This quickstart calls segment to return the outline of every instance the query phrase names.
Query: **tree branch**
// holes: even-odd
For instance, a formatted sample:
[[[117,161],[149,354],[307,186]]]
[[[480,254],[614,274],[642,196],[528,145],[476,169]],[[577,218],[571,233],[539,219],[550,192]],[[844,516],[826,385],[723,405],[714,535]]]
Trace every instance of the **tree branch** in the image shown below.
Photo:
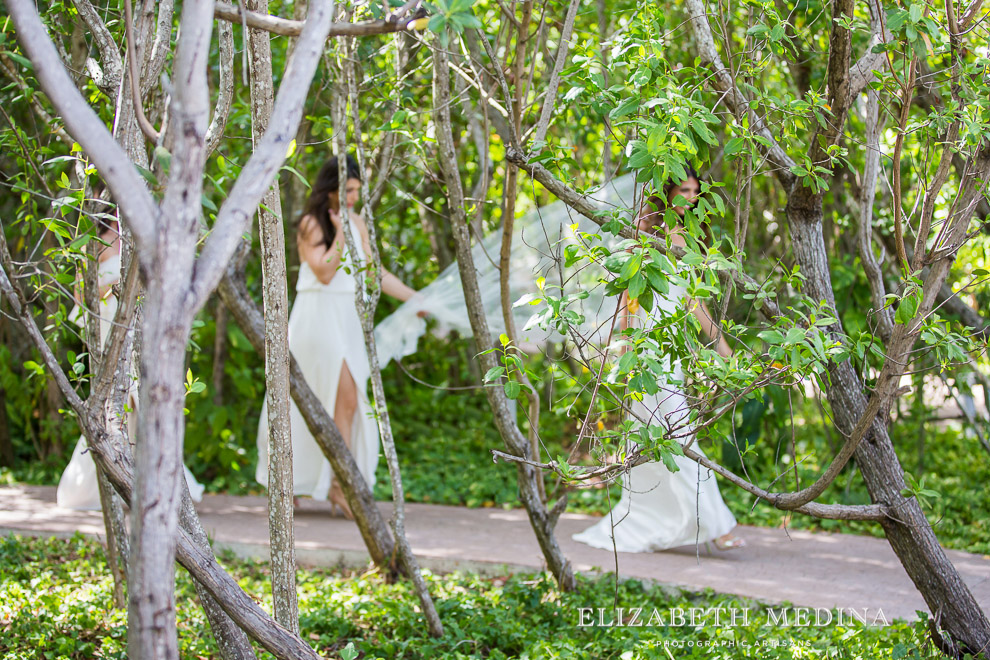
[[[304,103],[323,50],[331,24],[333,7],[321,2],[310,3],[309,15],[284,76],[275,101],[268,129],[245,166],[218,214],[213,231],[203,248],[195,269],[191,287],[191,305],[198,310],[219,282],[240,238],[249,228],[253,214],[286,158],[290,142],[294,139],[303,111]]]
[[[575,19],[580,0],[571,0],[565,19],[550,80],[548,84],[534,138],[535,144],[540,144],[545,140],[551,116],[556,103],[557,92],[560,84],[560,76],[569,53]],[[521,86],[521,80],[517,80],[516,84]]]
[[[366,36],[420,29],[418,25],[414,25],[414,21],[404,20],[404,13],[396,12],[384,20],[355,22],[338,22],[332,23],[327,33],[327,37],[338,36]],[[305,23],[250,11],[243,11],[244,19],[249,27],[284,36],[300,36],[303,32]],[[215,2],[214,16],[224,21],[240,23],[243,19],[241,10],[225,2]]]
[[[127,58],[129,70],[129,85],[131,98],[138,124],[148,140],[154,144],[159,141],[159,133],[151,124],[144,113],[141,90],[140,64],[138,60],[138,51],[134,34],[131,6],[131,0],[124,0],[125,16],[125,31],[128,48]]]
[[[735,485],[782,510],[794,511],[818,518],[828,519],[881,521],[887,517],[884,505],[857,505],[823,504],[811,502],[795,508],[778,506],[774,501],[775,494],[767,491],[689,448],[685,448],[684,455],[721,476]],[[572,479],[582,481],[608,474],[625,471],[651,461],[637,450],[621,463],[615,463],[571,476]],[[525,459],[496,450],[491,450],[495,461],[500,459],[515,463],[525,464],[538,469],[561,473],[556,463],[541,463]]]
[[[234,91],[234,45],[232,23],[221,20],[218,25],[219,57],[219,76],[218,95],[211,122],[206,133],[206,148],[207,156],[213,152],[223,137],[225,127],[228,119]]]
[[[108,184],[123,212],[137,241],[142,267],[151,263],[150,252],[155,242],[158,209],[145,183],[122,148],[116,143],[104,124],[75,87],[49,37],[31,0],[8,0],[7,6],[16,28],[18,38],[34,67],[35,74],[52,103],[60,114],[69,132],[86,150]]]
[[[876,7],[870,2],[870,8],[873,15],[874,30],[867,47],[867,52],[858,59],[849,70],[849,94],[854,100],[875,77],[874,71],[880,69],[886,58],[886,52],[873,53],[872,48],[879,44],[891,42],[893,35],[886,29],[886,17],[882,12],[878,12]]]
[[[100,63],[104,79],[99,86],[109,95],[119,88],[123,71],[122,58],[117,45],[102,19],[88,0],[73,0],[80,17],[89,29],[100,55]]]

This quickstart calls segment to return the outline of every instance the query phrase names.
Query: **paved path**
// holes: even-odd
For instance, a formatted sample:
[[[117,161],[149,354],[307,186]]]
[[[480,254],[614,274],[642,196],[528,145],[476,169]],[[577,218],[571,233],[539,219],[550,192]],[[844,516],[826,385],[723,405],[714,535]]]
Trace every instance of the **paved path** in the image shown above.
[[[798,606],[854,609],[872,620],[880,609],[886,619],[916,619],[915,610],[927,608],[886,541],[869,537],[742,526],[739,533],[748,543],[748,547],[727,552],[690,547],[658,553],[641,554],[619,553],[619,574],[697,590],[708,588],[773,603],[788,601]],[[435,505],[408,504],[406,527],[411,545],[425,567],[438,571],[465,569],[489,573],[543,568],[542,557],[523,510],[475,509]],[[68,511],[55,506],[53,487],[1,487],[0,492],[0,533],[69,536],[77,531],[100,537],[104,531],[101,513]],[[266,499],[209,494],[197,508],[216,547],[230,549],[242,557],[268,558]],[[295,520],[300,565],[365,565],[369,558],[355,524],[329,515],[329,504],[307,501]],[[558,525],[558,541],[578,571],[614,571],[614,555],[572,541],[570,535],[592,524],[594,516],[564,513]],[[990,613],[990,558],[949,550],[948,554],[984,610]],[[390,515],[391,504],[379,503],[384,516]]]

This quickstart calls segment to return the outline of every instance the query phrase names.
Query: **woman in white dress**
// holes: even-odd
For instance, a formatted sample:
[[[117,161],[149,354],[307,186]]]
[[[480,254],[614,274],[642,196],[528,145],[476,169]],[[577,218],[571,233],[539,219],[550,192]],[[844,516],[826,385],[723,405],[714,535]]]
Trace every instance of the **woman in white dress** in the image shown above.
[[[69,462],[60,479],[56,493],[57,506],[78,510],[99,510],[101,506],[95,464],[84,437],[80,437]],[[116,221],[105,222],[101,220],[100,240],[106,244],[98,256],[98,273],[100,329],[100,343],[105,345],[119,303],[111,288],[120,278],[120,240]],[[184,473],[193,501],[200,502],[204,489],[184,465]],[[128,398],[128,429],[134,428],[134,414],[137,409],[137,393],[136,384],[132,382]],[[77,303],[68,317],[85,330],[86,320],[81,299],[77,297]]]
[[[347,155],[346,202],[359,253],[354,260],[348,252],[340,215],[338,157],[332,157],[322,166],[298,224],[297,243],[301,262],[295,298],[288,325],[289,348],[298,361],[306,381],[331,415],[369,487],[373,487],[379,451],[378,427],[366,392],[370,369],[361,325],[355,305],[356,273],[370,248],[366,224],[360,214],[354,211],[361,189],[361,174],[356,159]],[[349,519],[353,517],[339,484],[334,478],[329,462],[310,433],[296,405],[292,401],[290,416],[293,463],[294,494],[330,501]],[[267,411],[263,405],[257,438],[258,456],[256,481],[268,486],[268,434]],[[382,279],[382,292],[404,302],[416,293],[386,270]]]
[[[602,520],[572,538],[594,547],[622,552],[649,552],[712,541],[721,550],[743,547],[746,542],[732,533],[736,520],[721,498],[714,474],[687,457],[674,455],[673,459],[680,470],[672,473],[662,463],[649,462],[633,467],[624,477],[624,488],[619,502]],[[632,405],[633,418],[661,423],[668,428],[682,426],[688,414],[688,403],[676,384],[684,380],[679,361],[670,362],[668,357],[666,365],[671,377],[656,395],[647,395]],[[668,296],[655,295],[654,308],[669,314],[686,303],[690,305],[706,334],[713,338],[718,335],[717,351],[725,357],[732,352],[703,302],[687,300],[685,288],[671,284]],[[639,230],[655,234],[658,225],[662,226],[663,209],[679,196],[693,204],[700,192],[699,176],[691,169],[688,178],[678,185],[670,181],[665,188],[666,200],[653,199],[657,211],[644,209],[639,218]],[[623,305],[625,311],[620,321],[620,330],[636,324],[648,329],[655,322],[653,314],[648,313],[634,301]],[[676,229],[671,242],[682,247],[686,242]],[[674,211],[683,217],[684,207],[674,206]],[[701,447],[695,444],[693,450],[703,454]]]

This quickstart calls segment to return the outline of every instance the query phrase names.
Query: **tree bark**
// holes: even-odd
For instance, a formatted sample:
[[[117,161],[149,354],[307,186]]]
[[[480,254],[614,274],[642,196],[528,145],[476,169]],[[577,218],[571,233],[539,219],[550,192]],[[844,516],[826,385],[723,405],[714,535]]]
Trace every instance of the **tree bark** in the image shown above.
[[[265,362],[268,435],[268,470],[270,555],[275,619],[288,629],[298,633],[298,606],[296,597],[293,508],[294,484],[293,480],[289,390],[288,305],[284,231],[282,225],[279,186],[276,178],[258,213],[261,241],[265,335]],[[252,134],[256,145],[267,130],[271,115],[274,96],[269,33],[253,29],[249,33],[249,44],[252,116]],[[247,0],[246,8],[268,15],[268,0]]]
[[[873,501],[886,505],[893,514],[881,522],[891,546],[932,612],[934,625],[945,630],[966,649],[974,653],[990,648],[990,623],[942,549],[916,498],[905,498],[900,492],[905,488],[904,473],[883,419],[875,416],[870,422],[870,431],[855,451],[855,457]],[[794,254],[805,276],[805,292],[814,300],[824,300],[834,310],[835,304],[822,229],[821,198],[800,187],[789,195],[787,212]],[[832,386],[826,390],[836,424],[843,434],[852,434],[868,409],[863,384],[849,360],[829,365]],[[908,339],[903,325],[898,325],[891,340],[887,365],[901,361],[913,344],[913,338]],[[838,321],[831,330],[837,338],[845,333]],[[904,366],[891,368],[903,373]],[[924,302],[918,313],[925,314]],[[894,373],[888,382],[895,382]]]
[[[486,345],[492,335],[485,315],[473,261],[462,187],[451,128],[449,63],[446,52],[434,42],[433,47],[434,83],[434,121],[437,127],[438,160],[447,182],[447,193],[452,216],[452,228],[456,245],[458,264],[473,333],[481,347]],[[520,496],[551,572],[562,590],[573,590],[576,585],[572,567],[557,543],[554,533],[555,517],[548,512],[536,485],[536,478],[543,478],[533,467],[524,463],[517,463]],[[486,393],[500,434],[509,452],[521,458],[532,459],[528,440],[521,434],[502,388],[488,387]],[[483,352],[479,358],[486,372],[497,365],[493,352]]]
[[[128,560],[126,533],[122,503],[110,484],[102,469],[97,466],[96,471],[101,508],[106,534],[106,549],[107,563],[114,581],[113,599],[115,607],[122,609],[128,606],[124,591],[124,584],[126,580],[126,564]],[[85,310],[83,316],[86,322],[85,342],[89,358],[91,374],[99,374],[103,360],[99,282],[98,276],[100,247],[98,241],[91,239],[87,245],[88,260],[84,278],[83,299]],[[94,232],[97,236],[100,232],[94,228]]]

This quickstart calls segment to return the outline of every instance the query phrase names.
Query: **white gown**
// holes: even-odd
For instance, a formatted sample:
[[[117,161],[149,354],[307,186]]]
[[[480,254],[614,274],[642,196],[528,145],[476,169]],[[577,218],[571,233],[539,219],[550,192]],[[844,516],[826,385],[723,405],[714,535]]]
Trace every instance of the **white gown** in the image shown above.
[[[352,425],[351,452],[368,486],[373,488],[379,453],[379,439],[378,428],[366,392],[370,369],[361,325],[355,305],[356,282],[353,275],[340,267],[328,284],[322,284],[304,260],[300,268],[295,299],[288,323],[288,340],[290,349],[300,366],[306,381],[331,416],[334,411],[341,371],[345,361],[358,391],[358,404]],[[311,496],[314,500],[326,500],[333,478],[331,467],[309,430],[295,403],[290,400],[290,417],[293,466],[294,494]],[[267,403],[262,408],[257,438],[258,458],[256,478],[259,483],[268,487],[268,430]],[[360,262],[366,259],[359,242]]]
[[[571,538],[597,548],[622,552],[650,552],[710,541],[728,533],[737,525],[736,520],[721,498],[714,473],[687,457],[674,455],[673,460],[680,469],[675,473],[670,472],[663,463],[647,462],[632,468],[623,478],[624,486],[619,503],[596,524]],[[687,401],[676,385],[668,383],[655,395],[645,395],[642,401],[633,403],[633,410],[641,419],[665,420],[665,426],[677,426],[688,415]],[[655,307],[670,313],[684,300],[684,288],[672,285],[668,298],[656,298]],[[668,358],[664,364],[672,375],[671,381],[682,382],[684,377],[678,360],[672,366]],[[653,321],[640,307],[636,316],[647,324]],[[694,443],[692,450],[703,454],[701,447]]]
[[[89,454],[85,438],[80,436],[71,458],[60,479],[56,493],[56,501],[58,506],[69,509],[82,510],[100,510],[101,506],[95,463]],[[111,293],[100,301],[100,343],[105,346],[118,305],[116,297]],[[119,254],[109,258],[99,265],[98,275],[100,290],[119,281],[121,264]],[[195,478],[187,468],[183,466],[185,477],[192,499],[197,502],[201,501],[204,488]],[[82,308],[77,304],[70,313],[69,318],[82,327],[87,324]],[[136,411],[137,399],[136,385],[132,383],[128,405],[132,411]],[[128,428],[132,429],[136,420],[131,412],[128,416]]]

